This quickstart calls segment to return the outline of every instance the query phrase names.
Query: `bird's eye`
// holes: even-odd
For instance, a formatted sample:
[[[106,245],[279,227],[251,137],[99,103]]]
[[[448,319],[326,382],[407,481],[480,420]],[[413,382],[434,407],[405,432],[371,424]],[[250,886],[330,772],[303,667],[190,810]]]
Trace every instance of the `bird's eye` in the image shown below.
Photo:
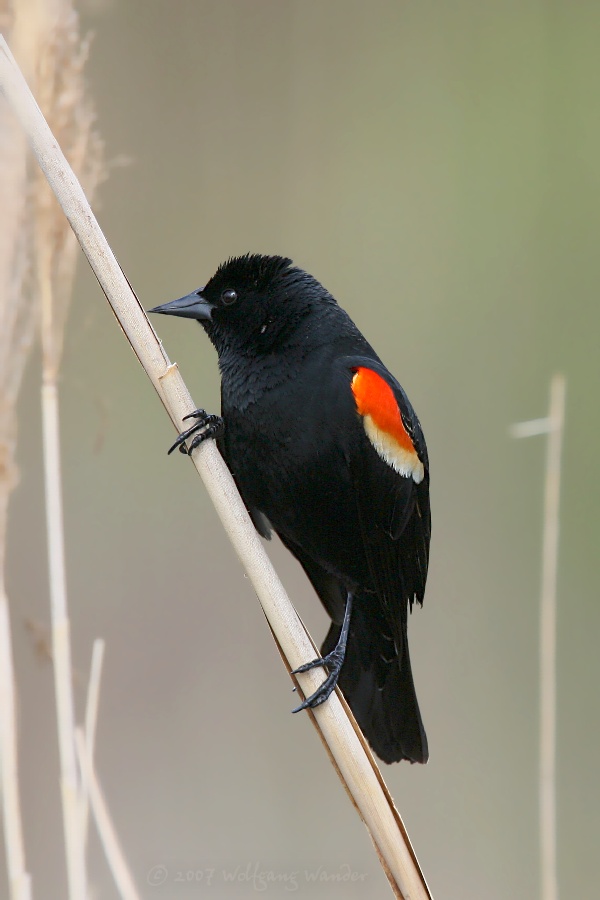
[[[224,305],[231,305],[236,302],[237,298],[237,291],[230,289],[222,292],[221,298]]]

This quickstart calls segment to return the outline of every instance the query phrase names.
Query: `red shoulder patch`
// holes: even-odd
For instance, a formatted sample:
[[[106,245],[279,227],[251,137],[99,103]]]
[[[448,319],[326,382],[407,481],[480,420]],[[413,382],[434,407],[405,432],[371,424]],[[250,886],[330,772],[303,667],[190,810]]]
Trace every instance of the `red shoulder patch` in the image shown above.
[[[368,437],[382,459],[402,475],[411,476],[418,483],[424,478],[424,467],[417,454],[410,436],[405,428],[394,392],[387,382],[376,372],[366,367],[357,367],[351,385],[358,413],[363,417],[364,426]]]
[[[358,411],[362,416],[370,415],[377,427],[391,436],[405,449],[414,452],[414,447],[411,439],[404,426],[398,404],[391,388],[385,380],[376,372],[365,367],[358,367],[352,381],[352,388]]]

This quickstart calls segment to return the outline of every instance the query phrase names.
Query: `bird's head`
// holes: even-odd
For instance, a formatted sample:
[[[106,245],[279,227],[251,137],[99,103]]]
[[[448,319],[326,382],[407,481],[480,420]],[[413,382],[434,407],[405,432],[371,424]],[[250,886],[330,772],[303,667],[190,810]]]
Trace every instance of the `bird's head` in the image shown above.
[[[240,257],[231,258],[221,265],[205,286],[179,299],[154,308],[151,312],[197,319],[204,328],[220,354],[227,350],[236,350],[246,352],[267,352],[275,344],[282,345],[316,306],[336,304],[333,298],[311,275],[293,266],[290,258],[246,254]]]

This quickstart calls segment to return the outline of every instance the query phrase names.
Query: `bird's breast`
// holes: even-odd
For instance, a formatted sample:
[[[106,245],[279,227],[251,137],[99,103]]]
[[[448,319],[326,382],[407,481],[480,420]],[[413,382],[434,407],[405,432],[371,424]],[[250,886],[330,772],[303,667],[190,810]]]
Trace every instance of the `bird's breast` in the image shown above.
[[[260,510],[269,520],[276,531],[301,546],[315,558],[350,569],[350,560],[363,555],[356,503],[347,460],[349,443],[357,437],[359,425],[348,383],[346,387],[347,402],[341,405],[337,396],[337,384],[322,370],[317,377],[314,372],[302,372],[288,382],[244,391],[245,403],[240,404],[238,392],[222,394],[225,428],[223,444],[225,457],[247,506]]]

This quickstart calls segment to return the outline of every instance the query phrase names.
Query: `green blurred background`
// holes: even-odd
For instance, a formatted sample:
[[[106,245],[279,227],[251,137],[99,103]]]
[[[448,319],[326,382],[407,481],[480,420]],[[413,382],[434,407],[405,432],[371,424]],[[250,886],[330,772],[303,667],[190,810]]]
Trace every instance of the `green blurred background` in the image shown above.
[[[600,5],[591,2],[315,0],[86,0],[82,23],[96,33],[88,73],[109,158],[129,157],[101,190],[100,223],[144,306],[150,307],[199,287],[227,255],[250,251],[289,254],[334,293],[406,388],[421,418],[430,448],[433,520],[431,571],[425,606],[410,619],[412,659],[432,756],[427,767],[395,766],[384,771],[435,897],[456,900],[539,896],[537,821],[538,619],[544,440],[511,441],[509,423],[546,414],[549,378],[558,369],[568,377],[559,574],[558,723],[559,878],[563,898],[597,898],[599,621],[597,547],[600,520],[598,475],[600,128],[598,109]],[[389,897],[375,854],[307,719],[289,715],[295,699],[260,609],[191,464],[165,455],[174,433],[85,264],[81,264],[67,340],[62,385],[66,526],[77,700],[81,712],[93,637],[107,639],[98,733],[97,767],[124,847],[143,897],[247,897],[257,889],[245,872],[296,873],[296,893],[309,897]],[[25,621],[48,622],[39,420],[39,360],[34,360],[22,395],[20,449],[21,482],[12,505],[10,582],[20,705],[20,739],[28,853],[36,897],[65,897],[51,668],[35,651]],[[199,404],[218,411],[219,381],[215,354],[200,328],[164,319],[154,322]],[[327,622],[299,567],[280,546],[268,550],[316,641],[322,640]],[[96,842],[90,872],[99,897],[114,895]],[[355,883],[318,883],[306,873],[357,874]],[[169,869],[164,885],[151,885],[146,876],[158,865]],[[264,894],[284,897],[285,886],[275,883]]]

